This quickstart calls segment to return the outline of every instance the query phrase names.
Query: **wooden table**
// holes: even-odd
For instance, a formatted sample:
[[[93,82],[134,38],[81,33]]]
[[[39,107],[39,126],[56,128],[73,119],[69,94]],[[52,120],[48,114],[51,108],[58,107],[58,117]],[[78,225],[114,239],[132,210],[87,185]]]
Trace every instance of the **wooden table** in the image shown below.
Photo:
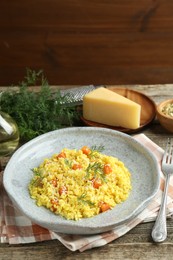
[[[0,85],[15,85],[25,77],[25,68],[33,68],[37,70],[43,69],[50,84],[111,84],[163,84],[173,82],[173,61],[172,57],[173,53],[173,21],[172,16],[173,2],[169,0],[128,0],[124,1],[116,0],[96,0],[92,1],[82,0],[74,0],[66,1],[58,0],[54,1],[44,0],[25,0],[27,1],[18,0],[12,1],[0,0],[0,7],[1,12],[0,19],[0,37],[1,41],[0,48]]]
[[[12,260],[14,259],[18,260],[29,259],[35,260],[44,259],[50,259],[48,260],[57,259],[114,259],[141,259],[173,259],[173,222],[170,218],[168,221],[168,236],[167,240],[163,243],[159,244],[154,244],[151,238],[151,229],[154,223],[146,223],[140,224],[122,237],[100,248],[96,248],[91,250],[85,251],[82,253],[78,252],[72,252],[64,247],[60,242],[56,241],[50,241],[30,244],[16,245],[0,244],[0,259]],[[173,83],[168,85],[127,86],[127,87],[143,92],[149,96],[157,103],[163,100],[173,97]],[[156,118],[153,123],[148,127],[145,130],[141,131],[157,144],[162,147],[164,147],[167,137],[171,137],[172,135],[164,130],[160,125]]]

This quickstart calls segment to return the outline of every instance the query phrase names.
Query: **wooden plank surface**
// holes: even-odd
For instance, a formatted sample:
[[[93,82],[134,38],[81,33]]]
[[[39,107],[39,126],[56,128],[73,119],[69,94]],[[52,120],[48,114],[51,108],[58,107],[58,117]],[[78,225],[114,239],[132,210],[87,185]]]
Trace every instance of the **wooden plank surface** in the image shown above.
[[[51,260],[56,259],[83,259],[81,260],[90,259],[134,259],[132,260],[156,259],[162,260],[172,259],[173,253],[173,223],[172,219],[168,219],[168,238],[164,243],[158,244],[154,244],[151,237],[151,230],[154,223],[146,223],[140,224],[136,227],[120,238],[106,245],[99,248],[95,248],[81,253],[77,251],[76,252],[72,252],[64,247],[59,241],[50,241],[30,244],[16,245],[0,244],[0,259],[5,260],[31,260],[47,259]],[[160,101],[173,97],[173,84],[165,85],[127,86],[130,88],[137,90],[150,96],[155,102],[157,105]],[[152,140],[161,147],[164,148],[168,136],[172,138],[172,134],[168,133],[161,127],[156,118],[153,123],[141,132],[147,135]]]
[[[173,6],[173,2],[169,0],[125,0],[121,1],[117,0],[93,0],[95,1],[81,0],[62,1],[60,0],[18,0],[12,1],[0,0],[0,7],[1,12],[0,19],[0,85],[8,85],[15,84],[22,79],[25,74],[25,68],[27,67],[38,70],[43,68],[50,84],[148,84],[173,83],[173,18],[172,14]]]

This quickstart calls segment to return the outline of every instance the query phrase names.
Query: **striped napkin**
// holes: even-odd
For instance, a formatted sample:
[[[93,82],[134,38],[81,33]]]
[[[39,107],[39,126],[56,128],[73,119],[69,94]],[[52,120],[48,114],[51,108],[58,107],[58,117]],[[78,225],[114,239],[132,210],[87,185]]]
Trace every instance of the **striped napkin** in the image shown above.
[[[161,180],[160,178],[160,188],[154,199],[151,202],[138,216],[124,224],[119,226],[108,232],[102,234],[94,235],[69,235],[60,233],[56,233],[41,227],[31,222],[28,218],[21,214],[17,208],[15,208],[5,191],[2,184],[2,172],[0,178],[0,213],[1,211],[0,220],[0,242],[3,243],[15,244],[26,243],[31,243],[41,241],[57,239],[65,246],[72,251],[78,250],[81,252],[91,248],[103,246],[108,243],[122,236],[137,225],[142,222],[147,222],[155,220],[158,212],[161,200],[164,184],[164,178],[163,174],[160,169]],[[160,168],[160,165],[163,153],[163,150],[143,134],[140,134],[133,137],[140,142],[146,147],[154,154],[157,160]],[[171,180],[168,197],[167,204],[167,216],[171,216],[173,213],[173,180]]]

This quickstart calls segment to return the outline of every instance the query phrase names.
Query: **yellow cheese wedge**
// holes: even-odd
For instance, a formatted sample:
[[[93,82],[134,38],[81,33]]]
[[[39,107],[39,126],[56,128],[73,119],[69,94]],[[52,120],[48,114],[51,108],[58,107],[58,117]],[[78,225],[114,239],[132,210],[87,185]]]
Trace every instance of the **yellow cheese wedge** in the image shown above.
[[[90,92],[84,96],[83,101],[83,117],[88,120],[112,126],[125,127],[123,128],[135,129],[140,126],[140,122],[141,106],[138,104],[112,91],[102,87],[97,89]]]

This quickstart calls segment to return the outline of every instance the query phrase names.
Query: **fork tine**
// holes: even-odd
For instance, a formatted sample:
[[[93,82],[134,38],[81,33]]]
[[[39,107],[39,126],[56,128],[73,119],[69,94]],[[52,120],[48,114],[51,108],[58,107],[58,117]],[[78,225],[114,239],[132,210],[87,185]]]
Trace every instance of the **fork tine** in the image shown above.
[[[173,165],[173,143],[172,139],[168,138],[165,150],[163,157],[163,162],[168,163],[166,164],[170,164],[172,163]]]
[[[173,164],[173,139],[171,139],[170,144],[170,163]]]
[[[168,137],[166,146],[162,160],[162,162],[167,163],[167,158],[169,151],[169,146],[170,140]]]

